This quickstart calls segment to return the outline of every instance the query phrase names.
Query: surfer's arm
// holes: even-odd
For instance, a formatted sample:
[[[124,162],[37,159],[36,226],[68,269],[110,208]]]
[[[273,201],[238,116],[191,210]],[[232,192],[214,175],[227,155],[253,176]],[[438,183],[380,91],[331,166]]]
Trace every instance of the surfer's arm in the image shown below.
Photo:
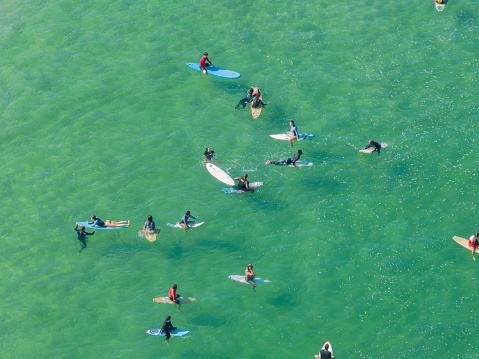
[[[188,217],[194,219],[199,220],[197,219],[200,219],[195,217],[191,215]]]

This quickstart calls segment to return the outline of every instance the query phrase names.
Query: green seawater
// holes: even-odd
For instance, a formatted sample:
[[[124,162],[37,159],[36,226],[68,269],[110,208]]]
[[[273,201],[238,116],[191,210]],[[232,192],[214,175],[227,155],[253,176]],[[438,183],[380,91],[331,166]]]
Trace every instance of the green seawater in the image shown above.
[[[443,12],[435,11],[433,1],[312,1],[146,1],[4,0],[0,5],[0,151],[1,155],[0,258],[0,357],[9,358],[312,358],[328,339],[337,358],[478,358],[477,323],[479,263],[472,260],[471,253],[451,240],[454,235],[468,237],[477,231],[478,85],[479,60],[477,0],[450,0]],[[248,172],[250,180],[265,182],[250,199],[248,194],[226,195],[220,190],[225,187],[206,171],[201,155],[209,145],[232,177]],[[94,214],[105,220],[131,220],[131,229],[97,231],[82,254],[73,227]],[[235,81],[204,75],[185,67],[187,62],[198,62],[204,50],[216,65],[242,73]],[[256,121],[248,109],[232,111],[249,86],[260,86],[266,106]],[[146,334],[146,330],[160,327],[166,315],[171,315],[174,326],[191,331],[191,335],[166,341]],[[290,118],[295,120],[300,132],[316,133],[318,138],[289,145],[267,135],[288,131]],[[165,296],[175,282],[180,294],[198,299],[178,312],[174,306],[152,302],[152,297]],[[243,274],[247,263],[252,263],[257,276],[272,281],[252,291],[250,286],[228,280],[228,275]],[[314,162],[311,168],[284,168],[265,164],[267,159],[280,160],[291,156],[302,148],[304,160]],[[165,225],[179,220],[187,209],[206,223],[188,234]],[[137,234],[150,213],[162,231],[153,244]],[[377,156],[358,153],[370,139],[390,144]]]

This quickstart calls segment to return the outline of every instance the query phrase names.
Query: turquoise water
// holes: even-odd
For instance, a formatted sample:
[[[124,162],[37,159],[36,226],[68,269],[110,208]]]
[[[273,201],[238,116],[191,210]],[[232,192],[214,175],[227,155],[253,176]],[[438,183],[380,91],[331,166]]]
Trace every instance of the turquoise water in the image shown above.
[[[478,357],[475,306],[478,300],[478,270],[469,252],[451,240],[454,235],[467,237],[476,232],[478,85],[477,2],[451,0],[442,14],[428,1],[391,2],[369,1],[257,1],[255,7],[240,1],[212,2],[74,1],[4,1],[0,15],[0,104],[2,171],[1,242],[1,353],[6,358],[311,358],[328,339],[338,358],[397,358]],[[206,146],[211,146],[232,177],[247,171],[251,181],[264,181],[264,186],[253,195],[223,195],[223,185],[206,172],[201,156]],[[130,230],[99,231],[79,257],[80,245],[73,230],[76,221],[86,220],[93,214],[109,220],[131,220]],[[234,81],[205,76],[186,67],[186,62],[197,61],[206,50],[215,65],[243,73]],[[256,121],[247,109],[234,113],[234,106],[252,84],[261,87],[267,106]],[[286,142],[273,140],[267,135],[287,131],[289,119],[295,119],[300,132],[317,133],[317,139],[296,143],[291,150]],[[167,314],[175,326],[192,331],[188,337],[172,339],[168,347],[162,338],[146,335],[146,330],[160,327]],[[173,283],[179,284],[178,293],[198,299],[178,313],[174,306],[152,303],[152,297],[165,296]],[[242,274],[247,264],[253,262],[256,275],[272,281],[256,289],[227,279],[230,274]],[[291,157],[298,148],[304,152],[302,159],[315,163],[312,168],[284,168],[264,165],[265,160]],[[178,221],[187,209],[207,222],[192,233],[166,227],[166,223]],[[150,213],[162,230],[156,243],[149,243],[137,233]],[[370,138],[390,144],[379,156],[358,153]]]

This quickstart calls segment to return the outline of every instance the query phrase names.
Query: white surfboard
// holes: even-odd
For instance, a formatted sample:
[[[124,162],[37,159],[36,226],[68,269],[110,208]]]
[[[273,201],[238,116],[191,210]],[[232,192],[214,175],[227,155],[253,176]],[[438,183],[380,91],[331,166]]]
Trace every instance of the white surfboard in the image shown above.
[[[325,347],[327,343],[329,346],[328,350],[331,354],[331,357],[335,356],[333,354],[333,350],[331,345],[329,341],[327,341],[323,346],[321,349],[321,350],[325,350]],[[320,354],[316,355],[315,356],[316,359],[320,359],[322,357],[319,355]]]
[[[248,284],[253,284],[253,282],[254,280],[254,283],[259,284],[270,283],[270,281],[255,277],[253,280],[248,281],[246,281],[246,277],[243,275],[230,275],[229,278],[230,279],[237,282]]]
[[[286,133],[284,134],[273,134],[269,135],[271,138],[279,140],[289,140],[292,136]],[[317,137],[317,135],[311,134],[306,134],[304,133],[299,135],[299,139],[302,140],[308,139],[312,139]]]
[[[296,167],[306,167],[313,166],[313,163],[312,162],[302,161],[298,161],[295,163]],[[292,163],[288,165],[286,166],[288,167],[294,167]]]
[[[436,9],[438,11],[443,11],[445,7],[445,4],[443,3],[439,4],[441,3],[435,3]]]
[[[169,226],[175,228],[186,228],[179,224],[181,223],[179,222],[174,224],[168,223],[166,224]],[[203,222],[195,223],[190,224],[189,227],[195,228],[200,226],[205,223],[204,220]]]
[[[373,147],[365,149],[363,149],[359,150],[359,152],[370,154],[372,154],[374,152],[375,148]],[[384,148],[385,148],[389,145],[386,143],[381,143],[380,146],[381,144],[381,149]]]
[[[217,166],[211,163],[206,163],[206,167],[209,173],[214,177],[220,181],[228,185],[232,186],[236,185],[232,177],[230,176],[223,170]]]

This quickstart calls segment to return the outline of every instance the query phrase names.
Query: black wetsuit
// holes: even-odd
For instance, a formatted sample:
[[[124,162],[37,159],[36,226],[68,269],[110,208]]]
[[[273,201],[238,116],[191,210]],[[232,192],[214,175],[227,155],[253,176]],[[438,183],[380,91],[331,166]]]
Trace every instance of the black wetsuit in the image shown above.
[[[243,99],[240,100],[235,108],[236,110],[241,108],[239,107],[242,106],[242,108],[245,108],[246,104],[252,101],[253,100],[253,96],[252,92],[248,91]]]
[[[330,352],[326,350],[322,349],[320,351],[320,358],[323,359],[328,359],[332,358],[332,356]]]
[[[86,233],[88,232],[83,231],[80,229],[78,229],[78,224],[75,228],[75,230],[77,233],[78,239],[81,243],[83,248],[86,248],[87,244],[86,240],[86,236],[90,235],[94,235],[95,233],[95,231],[91,233]]]
[[[166,321],[165,319],[165,321],[163,324],[160,332],[166,336],[166,340],[168,341],[171,336],[170,331],[177,329],[177,328],[172,326],[171,321]]]
[[[374,141],[372,141],[372,144],[365,147],[364,149],[375,148],[373,152],[378,152],[378,156],[380,154],[381,146],[380,144]]]
[[[271,161],[271,164],[286,166],[290,164],[296,165],[295,164],[299,159],[301,155],[300,156],[299,152],[295,152],[297,153],[292,157],[294,158],[289,158],[285,160],[279,161]]]
[[[253,108],[257,108],[266,106],[268,104],[263,103],[261,99],[257,99],[259,100],[253,100],[252,105]]]
[[[204,152],[205,159],[210,160],[210,161],[214,159],[215,155],[214,151],[209,152],[207,151]]]

